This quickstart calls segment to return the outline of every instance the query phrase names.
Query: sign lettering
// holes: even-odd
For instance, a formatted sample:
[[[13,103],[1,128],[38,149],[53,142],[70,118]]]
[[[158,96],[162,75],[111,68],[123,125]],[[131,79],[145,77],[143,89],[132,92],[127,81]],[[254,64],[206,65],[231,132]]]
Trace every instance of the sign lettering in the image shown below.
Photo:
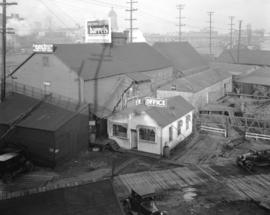
[[[53,53],[54,51],[54,45],[52,44],[33,44],[33,52],[44,53]]]

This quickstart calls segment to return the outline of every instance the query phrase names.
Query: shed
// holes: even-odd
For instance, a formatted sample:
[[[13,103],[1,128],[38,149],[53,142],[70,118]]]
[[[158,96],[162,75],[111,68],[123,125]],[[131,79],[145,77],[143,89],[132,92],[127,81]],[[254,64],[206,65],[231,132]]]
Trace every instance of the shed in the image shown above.
[[[37,215],[35,214],[44,215],[50,215],[54,214],[61,215],[68,215],[66,214],[75,215],[122,215],[124,214],[119,201],[114,190],[112,182],[109,180],[103,180],[105,181],[100,181],[83,185],[50,191],[43,192],[22,197],[6,200],[2,200],[0,203],[0,208],[1,214],[6,215],[26,215]]]
[[[30,157],[36,164],[53,167],[58,163],[70,159],[80,151],[83,150],[87,150],[88,144],[88,117],[86,114],[70,111],[45,102],[44,101],[29,114],[23,120],[16,124],[15,129],[6,139],[6,142],[20,145],[26,148],[30,155]],[[0,104],[0,123],[2,128],[2,132],[10,126],[10,123],[14,122],[20,115],[25,113],[30,108],[38,104],[41,101],[19,94],[15,94],[6,98],[6,101]]]

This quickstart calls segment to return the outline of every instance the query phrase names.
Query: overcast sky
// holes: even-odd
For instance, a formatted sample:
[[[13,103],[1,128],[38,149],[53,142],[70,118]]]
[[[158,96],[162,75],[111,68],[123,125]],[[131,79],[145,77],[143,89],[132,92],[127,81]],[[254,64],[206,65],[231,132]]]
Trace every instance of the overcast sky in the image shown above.
[[[176,6],[178,4],[185,4],[182,14],[186,18],[182,21],[187,25],[183,27],[183,31],[193,30],[196,31],[209,26],[208,22],[209,18],[207,12],[211,11],[215,12],[213,16],[213,23],[214,29],[223,32],[228,32],[229,26],[229,16],[235,16],[235,28],[237,28],[239,19],[243,20],[243,29],[249,22],[253,29],[260,29],[264,28],[268,33],[270,30],[270,0],[181,0],[135,0],[139,2],[133,6],[139,10],[133,14],[138,20],[133,24],[145,33],[156,33],[177,32],[177,26],[176,28],[178,13]],[[86,18],[92,19],[95,18],[101,19],[106,17],[112,6],[118,15],[118,25],[123,29],[128,28],[128,23],[124,20],[128,17],[128,13],[124,11],[129,7],[125,0],[36,0],[17,0],[18,6],[8,6],[8,13],[17,12],[29,22],[32,23],[36,21],[42,22],[43,26],[48,25],[48,17],[50,17],[54,26],[72,27],[76,24],[84,25]]]

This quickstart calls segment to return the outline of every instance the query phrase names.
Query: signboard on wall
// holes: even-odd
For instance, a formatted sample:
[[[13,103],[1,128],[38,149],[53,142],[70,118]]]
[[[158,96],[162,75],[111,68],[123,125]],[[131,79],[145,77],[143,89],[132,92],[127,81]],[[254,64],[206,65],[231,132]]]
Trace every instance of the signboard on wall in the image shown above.
[[[111,27],[111,23],[110,19],[105,19],[103,20],[96,20],[92,21],[88,20],[86,21],[85,38],[85,42],[88,43],[111,43],[112,38]]]
[[[145,102],[144,102],[146,106],[162,107],[167,107],[167,100],[162,98],[156,98],[146,97],[145,100]]]
[[[52,44],[33,44],[33,52],[40,53],[53,53],[54,51],[54,45]]]

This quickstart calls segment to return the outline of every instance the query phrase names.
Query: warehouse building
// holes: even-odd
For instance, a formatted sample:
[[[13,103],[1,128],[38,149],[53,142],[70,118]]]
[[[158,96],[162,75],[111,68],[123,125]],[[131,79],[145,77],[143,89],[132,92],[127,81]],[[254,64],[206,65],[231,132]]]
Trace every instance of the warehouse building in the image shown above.
[[[137,101],[138,105],[130,107],[116,113],[112,116],[108,118],[108,136],[119,144],[122,148],[161,155],[166,154],[165,150],[171,150],[192,133],[192,129],[193,113],[194,107],[183,98],[180,96],[169,98],[170,99],[160,99],[147,97]]]
[[[234,83],[235,81],[235,88],[237,93],[243,94],[252,95],[260,97],[270,97],[270,69],[268,68],[260,68],[248,74],[243,74],[236,77]]]
[[[32,87],[36,89],[40,89],[53,94],[58,94],[70,99],[76,103],[87,103],[91,105],[90,110],[98,119],[105,119],[115,111],[127,107],[129,103],[134,103],[134,99],[138,97],[155,95],[157,88],[162,85],[173,79],[173,69],[168,60],[153,48],[146,43],[124,44],[120,45],[112,44],[88,44],[61,44],[49,46],[37,46],[34,50],[35,52],[12,73],[12,85],[18,84]],[[106,121],[102,120],[99,127],[103,130],[106,126]]]
[[[5,102],[0,104],[0,133],[3,133],[16,121],[15,127],[2,141],[20,146],[26,149],[34,163],[45,166],[53,167],[60,163],[70,159],[83,150],[87,150],[88,146],[88,115],[82,112],[72,112],[62,108],[46,103],[46,100],[42,101],[18,94],[15,94],[6,98]],[[21,116],[23,119],[18,121]]]
[[[158,42],[153,45],[153,47],[169,60],[172,65],[173,65],[175,74],[179,77],[188,76],[206,69],[209,68],[208,62],[187,42]]]
[[[256,50],[244,49],[240,49],[239,54],[237,49],[227,49],[223,51],[217,59],[218,62],[228,63],[235,64],[254,65],[257,66],[270,66],[270,51],[264,50]]]
[[[176,96],[182,96],[189,102],[197,109],[201,108],[206,104],[214,102],[225,95],[225,92],[232,92],[232,75],[226,72],[221,72],[211,69],[203,71],[189,76],[176,79],[170,83],[158,89],[157,94],[158,97],[165,98]]]

